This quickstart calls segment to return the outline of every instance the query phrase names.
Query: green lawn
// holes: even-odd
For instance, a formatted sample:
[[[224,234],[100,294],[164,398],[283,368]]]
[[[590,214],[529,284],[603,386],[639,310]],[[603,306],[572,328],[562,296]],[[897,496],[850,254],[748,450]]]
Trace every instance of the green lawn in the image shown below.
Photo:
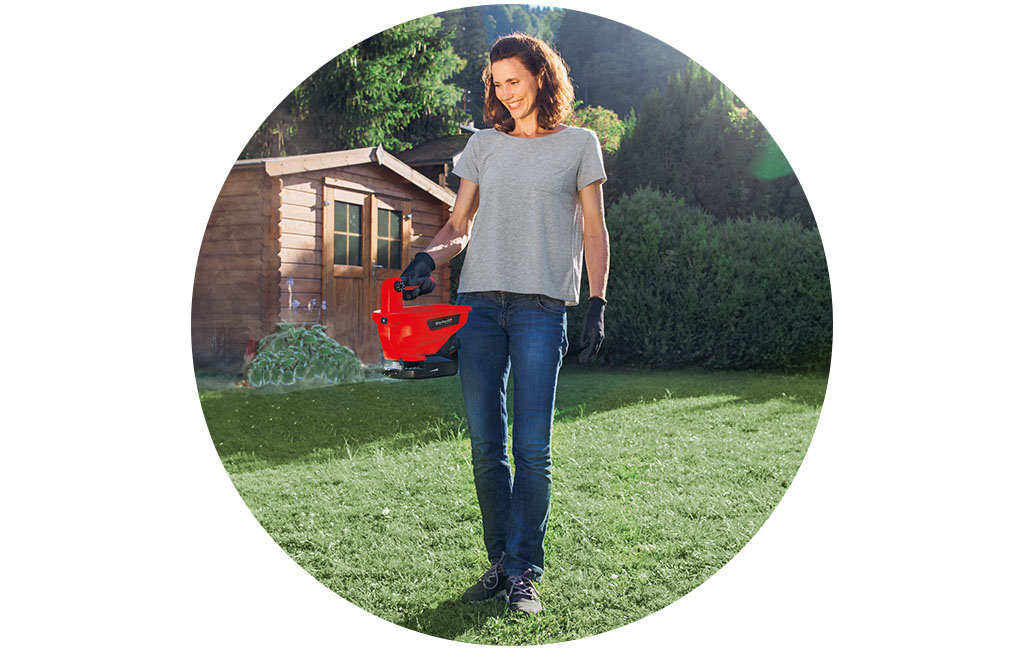
[[[567,367],[560,376],[553,442],[554,492],[546,544],[545,576],[539,587],[545,610],[540,616],[507,615],[502,602],[462,605],[458,596],[487,569],[458,377],[420,381],[382,381],[300,391],[200,390],[201,401],[217,450],[241,496],[270,535],[304,569],[347,600],[387,620],[439,637],[483,644],[527,644],[563,641],[595,634],[635,621],[679,599],[722,567],[757,531],[789,486],[812,437],[825,391],[827,375],[630,371]]]

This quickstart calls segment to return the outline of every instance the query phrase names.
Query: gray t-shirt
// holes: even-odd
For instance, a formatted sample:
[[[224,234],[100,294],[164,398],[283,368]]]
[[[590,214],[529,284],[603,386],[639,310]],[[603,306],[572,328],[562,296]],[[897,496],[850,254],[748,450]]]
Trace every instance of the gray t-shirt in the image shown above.
[[[520,138],[492,129],[481,130],[472,135],[453,169],[453,173],[478,185],[480,196],[459,284],[459,292],[494,291],[547,295],[573,305],[578,304],[583,257],[583,217],[577,191],[595,181],[606,180],[599,140],[592,130],[570,126],[553,134],[532,138]]]

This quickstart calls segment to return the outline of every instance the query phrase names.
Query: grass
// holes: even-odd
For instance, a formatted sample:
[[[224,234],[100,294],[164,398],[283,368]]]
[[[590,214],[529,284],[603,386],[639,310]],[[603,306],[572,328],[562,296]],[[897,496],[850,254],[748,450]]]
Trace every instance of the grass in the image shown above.
[[[778,503],[801,462],[817,422],[827,380],[826,375],[629,371],[566,367],[560,377],[553,438],[553,496],[546,546],[545,574],[538,586],[546,610],[536,617],[506,614],[503,602],[462,605],[458,596],[487,569],[458,378],[375,382],[293,392],[201,389],[200,396],[213,439],[238,492],[273,539],[303,568],[342,597],[384,619],[437,637],[484,644],[534,644],[569,640],[595,634],[635,621],[677,600],[712,575],[744,546]]]

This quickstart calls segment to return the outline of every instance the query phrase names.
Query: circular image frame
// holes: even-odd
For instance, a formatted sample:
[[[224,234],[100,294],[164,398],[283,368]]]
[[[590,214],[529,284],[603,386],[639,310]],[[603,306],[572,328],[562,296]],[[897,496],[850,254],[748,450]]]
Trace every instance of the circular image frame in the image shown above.
[[[287,376],[253,391],[232,389],[234,381],[214,373],[201,377],[204,412],[235,487],[271,536],[301,567],[344,598],[383,618],[438,637],[486,643],[555,642],[595,634],[633,621],[676,601],[724,565],[755,533],[790,483],[814,431],[828,372],[775,373],[715,370],[699,367],[684,379],[667,379],[672,370],[613,366],[603,393],[595,372],[580,371],[580,385],[560,391],[555,413],[555,486],[553,497],[548,555],[560,557],[557,586],[540,585],[548,609],[528,637],[498,608],[469,610],[452,599],[486,567],[479,538],[464,414],[459,413],[457,383],[444,380],[422,385],[369,382],[342,383],[345,377],[312,375],[328,385],[292,391]],[[662,496],[714,480],[714,472],[692,472],[693,483],[653,482],[672,477],[665,467],[678,467],[711,450],[697,445],[685,453],[670,448],[678,439],[678,423],[692,421],[700,411],[706,419],[692,424],[691,443],[702,440],[695,432],[728,431],[739,444],[711,463],[730,476],[749,475],[777,482],[776,491],[758,500],[763,507],[718,554],[697,543],[659,549],[658,530],[677,540],[701,540],[698,530],[712,520],[739,521],[722,517],[721,506],[740,489],[716,489],[694,498],[689,509]],[[258,291],[278,294],[279,313],[311,318],[312,300],[303,301],[301,279],[278,270],[278,278],[259,277]],[[779,471],[743,455],[757,439],[759,419],[746,416],[756,403],[773,409],[764,417],[782,432],[800,430],[771,451]],[[644,466],[651,484],[607,510],[600,507],[611,479],[642,486],[637,474]],[[400,418],[387,419],[368,405],[395,400],[400,394],[402,408],[416,408],[417,431]],[[203,248],[225,251],[244,241],[235,234],[212,220]],[[595,428],[615,429],[617,416],[637,428],[604,447],[580,435]],[[209,338],[227,361],[236,361],[237,336],[228,325],[222,338]],[[305,235],[282,231],[286,200],[271,199],[271,214],[276,200],[280,222],[260,236],[284,243],[286,237]],[[441,526],[438,513],[426,523],[438,494],[457,510],[453,525]],[[367,162],[397,175],[402,168],[377,148]],[[421,476],[411,472],[428,452],[454,460],[451,466],[434,461]],[[636,424],[653,411],[677,426],[666,430]],[[240,204],[232,182],[230,176],[215,208]],[[616,531],[613,544],[594,543],[593,522],[602,522],[598,529]],[[330,186],[332,202],[358,191],[352,182]],[[374,545],[383,539],[398,540],[397,548],[421,550],[419,558]],[[381,195],[371,207],[403,211],[391,195]],[[263,331],[240,357],[255,360],[259,342],[272,334]],[[258,215],[265,217],[265,178],[260,177]],[[623,612],[611,621],[587,619],[591,612]],[[364,553],[356,556],[337,545],[348,538]],[[689,581],[679,579],[679,568],[693,567]],[[204,261],[202,252],[195,293],[202,300],[200,271]],[[393,587],[414,584],[407,599]],[[413,527],[419,519],[428,534],[420,538]],[[610,513],[637,515],[634,525]],[[351,501],[351,495],[381,496],[376,500]],[[300,320],[287,321],[297,330],[314,321]],[[289,478],[286,467],[299,464],[303,469]],[[236,168],[248,171],[257,166],[240,161]],[[263,175],[271,159],[291,156],[263,157]],[[582,619],[562,616],[569,612],[584,613]],[[236,215],[246,207],[218,213]],[[626,459],[623,449],[639,452]],[[358,476],[373,480],[359,485]],[[688,530],[682,522],[698,522]]]

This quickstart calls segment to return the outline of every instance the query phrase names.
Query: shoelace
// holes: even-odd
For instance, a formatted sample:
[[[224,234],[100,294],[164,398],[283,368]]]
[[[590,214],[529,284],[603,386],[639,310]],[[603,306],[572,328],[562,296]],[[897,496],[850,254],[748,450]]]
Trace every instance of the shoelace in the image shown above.
[[[504,557],[504,553],[503,552],[498,561],[494,564],[491,567],[482,577],[483,584],[486,589],[492,589],[498,586],[499,579],[499,575]]]
[[[510,601],[516,597],[534,599],[533,587],[531,579],[527,577],[527,574],[532,573],[532,569],[526,569],[522,574],[509,576],[509,590],[508,597]]]

